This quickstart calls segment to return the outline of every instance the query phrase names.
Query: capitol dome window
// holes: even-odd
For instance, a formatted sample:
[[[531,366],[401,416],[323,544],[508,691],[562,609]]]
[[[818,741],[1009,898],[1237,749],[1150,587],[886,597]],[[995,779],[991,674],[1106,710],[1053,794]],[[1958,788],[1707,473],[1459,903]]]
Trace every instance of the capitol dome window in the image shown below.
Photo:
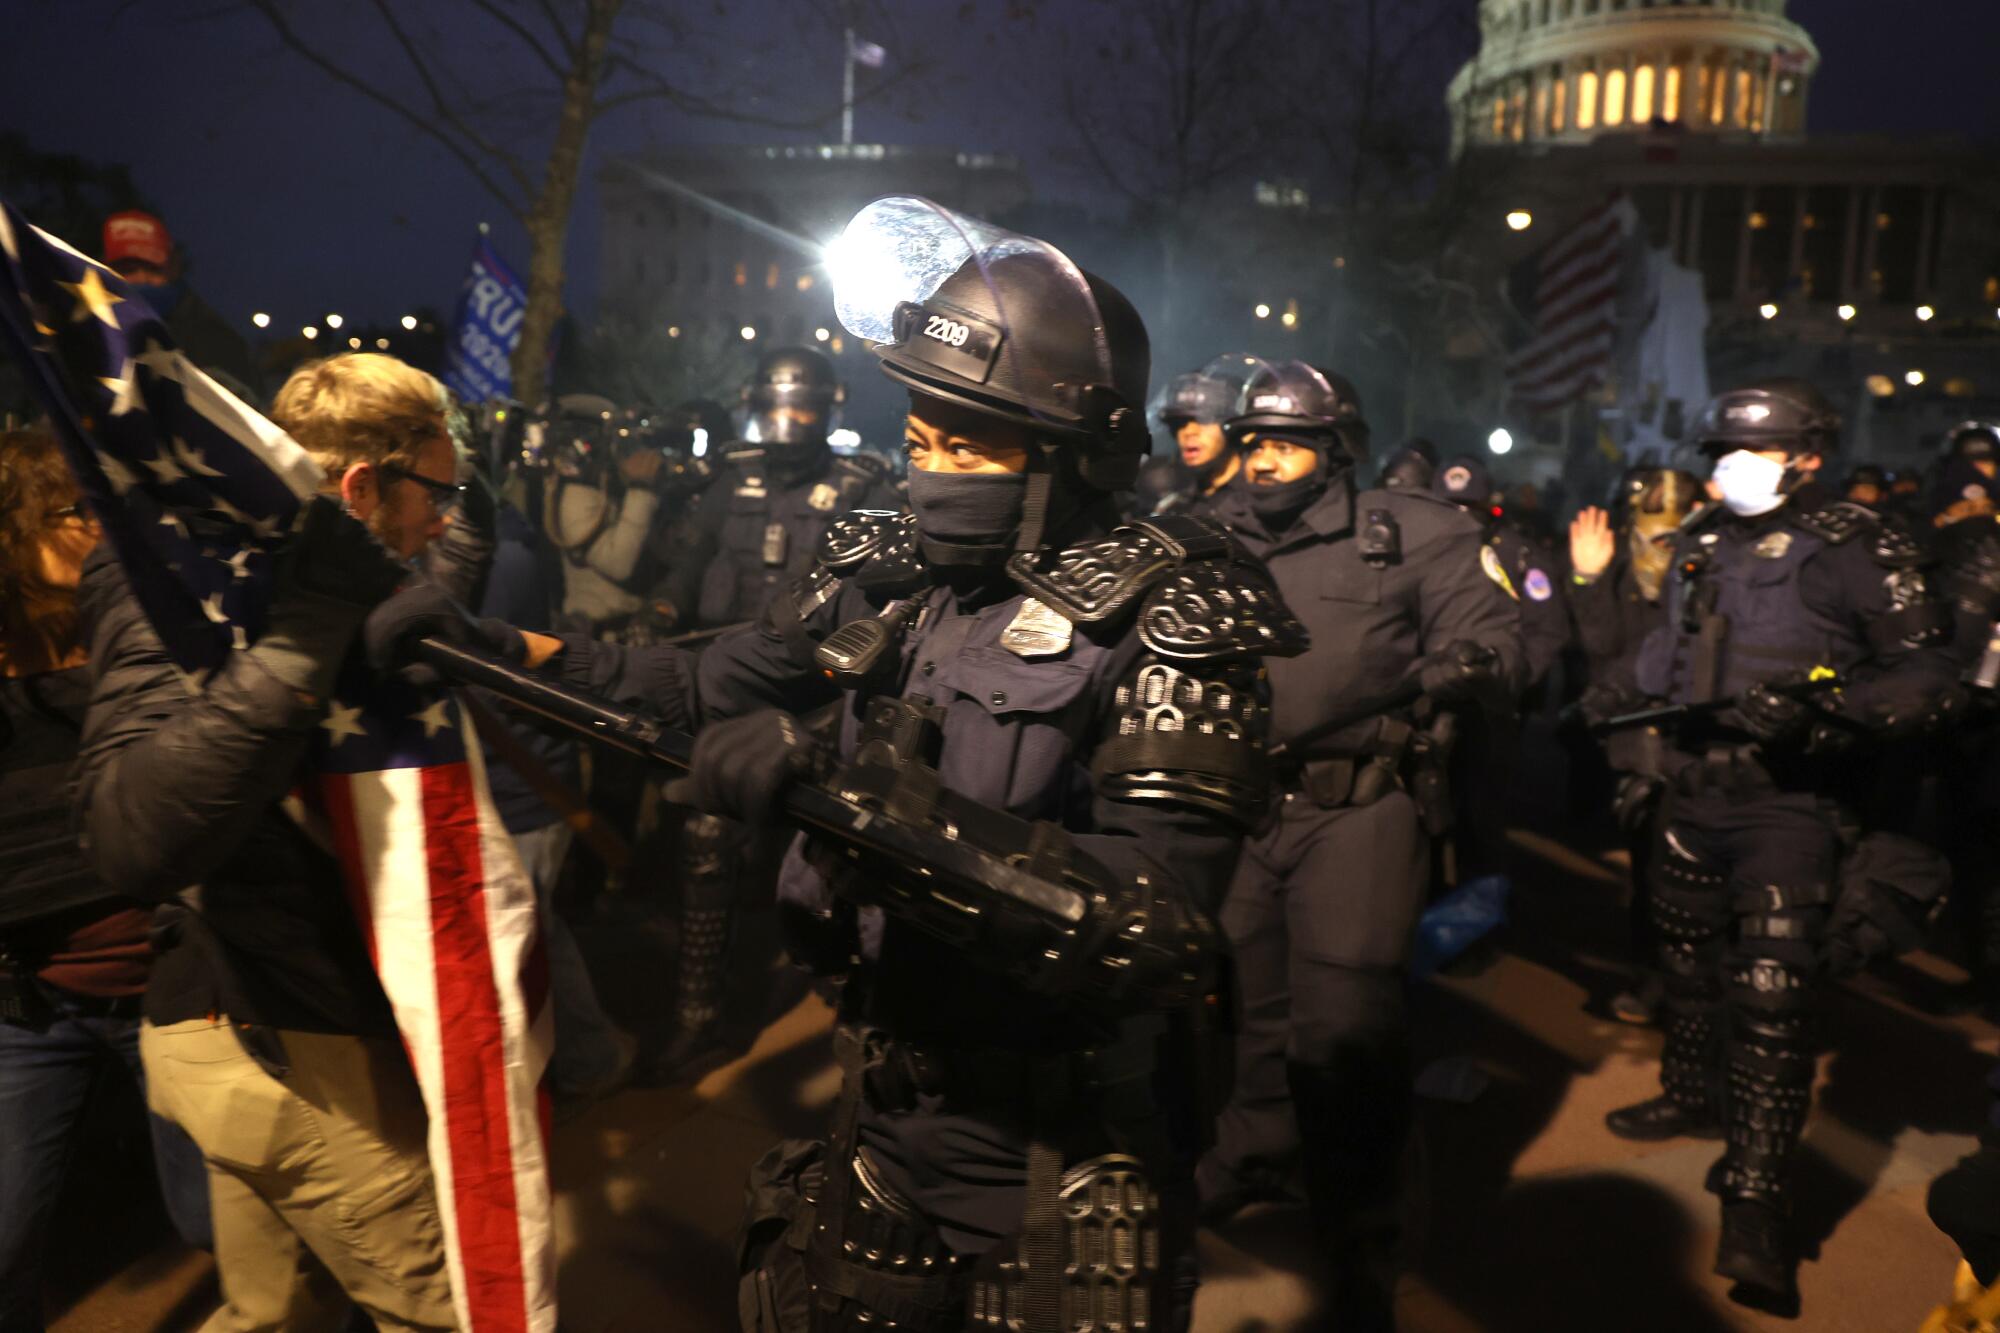
[[[1670,122],[1680,119],[1680,100],[1682,76],[1681,59],[1676,57],[1675,62],[1665,66],[1662,91],[1661,119]]]
[[[1604,80],[1605,98],[1603,120],[1606,127],[1622,125],[1625,119],[1627,82],[1625,70],[1615,68],[1607,73]]]
[[[1565,128],[1565,124],[1568,83],[1567,76],[1559,70],[1555,73],[1551,93],[1550,125],[1552,132],[1561,133]]]
[[[1595,127],[1598,91],[1598,76],[1594,70],[1586,70],[1579,76],[1575,123],[1578,130],[1589,130]]]
[[[1632,95],[1632,120],[1635,125],[1643,125],[1653,120],[1656,74],[1654,66],[1649,63],[1640,65],[1633,74]]]

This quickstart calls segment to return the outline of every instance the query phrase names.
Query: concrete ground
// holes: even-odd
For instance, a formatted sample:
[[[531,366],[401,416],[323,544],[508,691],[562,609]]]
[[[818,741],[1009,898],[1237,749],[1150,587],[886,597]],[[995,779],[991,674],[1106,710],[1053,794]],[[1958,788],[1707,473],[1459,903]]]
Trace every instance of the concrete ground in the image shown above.
[[[1617,988],[1623,873],[1620,857],[1517,831],[1521,863],[1511,923],[1480,965],[1417,988],[1414,1005],[1424,1064],[1455,1098],[1422,1100],[1414,1263],[1398,1295],[1406,1333],[1652,1333],[1715,1333],[1795,1327],[1823,1333],[1898,1333],[1913,1329],[1946,1291],[1956,1255],[1922,1212],[1927,1181],[1971,1147],[1985,1108],[1981,1080],[2000,1039],[1981,1019],[1937,1017],[1920,1004],[1957,973],[1927,956],[1841,987],[1828,1008],[1831,1040],[1804,1154],[1799,1227],[1809,1241],[1802,1319],[1790,1323],[1734,1306],[1710,1273],[1717,1212],[1701,1181],[1718,1148],[1710,1142],[1622,1143],[1601,1126],[1605,1110],[1653,1094],[1659,1035],[1600,1017],[1602,1000]],[[734,1329],[734,1233],[746,1169],[777,1137],[815,1132],[836,1093],[825,1004],[807,994],[757,1037],[745,1056],[691,1088],[625,1091],[559,1125],[555,1145],[564,1328],[578,1332]],[[1195,1319],[1198,1333],[1265,1333],[1322,1328],[1300,1215],[1282,1208],[1248,1215],[1201,1240],[1206,1278]],[[214,1302],[210,1261],[160,1240],[159,1228],[65,1267],[59,1333],[191,1328]],[[585,934],[601,961],[649,950],[647,931],[628,924]],[[616,1008],[657,1007],[658,962],[612,999]],[[68,1227],[86,1226],[114,1197],[71,1199]]]

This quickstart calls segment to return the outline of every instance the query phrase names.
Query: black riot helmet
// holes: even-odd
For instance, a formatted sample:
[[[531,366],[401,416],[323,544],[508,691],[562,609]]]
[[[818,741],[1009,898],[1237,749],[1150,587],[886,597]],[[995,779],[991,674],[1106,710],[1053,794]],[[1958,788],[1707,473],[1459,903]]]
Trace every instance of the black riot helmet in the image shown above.
[[[1435,444],[1422,437],[1413,437],[1387,459],[1383,467],[1380,484],[1386,489],[1426,490],[1430,487],[1437,468],[1438,454]]]
[[[740,392],[744,411],[743,440],[783,449],[824,445],[832,428],[833,409],[844,400],[844,389],[830,359],[816,350],[802,347],[777,349],[764,355]]]
[[[1711,400],[1699,414],[1688,437],[1689,443],[1712,458],[1737,450],[1765,451],[1781,449],[1792,455],[1829,453],[1836,444],[1843,419],[1829,401],[1808,381],[1792,377],[1774,377],[1722,393]]]
[[[1242,387],[1254,365],[1254,357],[1231,356],[1217,359],[1201,370],[1179,373],[1168,382],[1154,409],[1154,414],[1170,434],[1190,422],[1217,426],[1234,415]]]
[[[1355,386],[1342,375],[1298,361],[1272,362],[1257,360],[1240,396],[1235,414],[1224,425],[1232,444],[1241,447],[1245,435],[1257,433],[1284,434],[1329,442],[1338,446],[1338,451],[1322,451],[1327,466],[1364,461],[1369,455],[1369,431]]]
[[[1043,494],[1065,474],[1098,493],[1130,489],[1149,444],[1143,416],[1150,369],[1150,346],[1142,321],[1125,296],[1045,242],[1006,231],[913,196],[891,196],[862,208],[827,252],[837,314],[847,331],[869,342],[885,373],[914,392],[1032,429],[1044,447],[1030,462],[1030,479]],[[1023,546],[1040,541],[1038,521],[1023,527]]]
[[[1974,419],[1962,422],[1952,428],[1946,435],[1948,457],[1969,459],[1975,462],[2000,460],[2000,422]]]

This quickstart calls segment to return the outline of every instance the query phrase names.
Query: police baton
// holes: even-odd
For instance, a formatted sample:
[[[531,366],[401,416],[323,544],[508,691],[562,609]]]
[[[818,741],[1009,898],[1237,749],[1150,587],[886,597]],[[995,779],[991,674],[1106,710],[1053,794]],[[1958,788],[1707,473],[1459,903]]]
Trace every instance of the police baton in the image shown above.
[[[1732,696],[1706,702],[1658,706],[1617,715],[1588,724],[1589,731],[1596,735],[1638,727],[1665,726],[1714,716],[1735,706],[1739,700]],[[1772,693],[1784,698],[1801,701],[1839,686],[1843,679],[1830,669],[1817,668],[1807,680],[1786,685],[1766,686]]]
[[[885,817],[882,813],[807,783],[796,783],[785,794],[782,812],[796,823],[840,842],[947,879],[974,883],[1071,927],[1084,920],[1087,904],[1079,891],[1043,880],[1002,859],[927,829]],[[694,738],[636,710],[626,709],[587,692],[542,677],[506,661],[431,637],[415,644],[415,655],[449,680],[486,689],[514,705],[541,716],[595,742],[683,772],[691,765]]]
[[[1424,695],[1419,678],[1412,676],[1388,691],[1358,701],[1352,706],[1316,723],[1287,742],[1280,742],[1268,748],[1267,757],[1275,762],[1285,760],[1323,738],[1355,724],[1414,703]]]

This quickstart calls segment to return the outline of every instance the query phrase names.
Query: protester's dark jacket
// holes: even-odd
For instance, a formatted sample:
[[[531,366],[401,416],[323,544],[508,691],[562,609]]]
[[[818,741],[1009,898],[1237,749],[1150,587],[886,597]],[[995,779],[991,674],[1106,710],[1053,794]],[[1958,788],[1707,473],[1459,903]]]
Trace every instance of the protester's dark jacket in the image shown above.
[[[1611,686],[1629,694],[1637,691],[1636,672],[1639,652],[1648,635],[1664,622],[1661,603],[1647,601],[1634,576],[1630,559],[1622,555],[1598,577],[1585,583],[1571,580],[1566,597],[1576,636],[1585,656],[1589,684]]]
[[[393,1030],[387,1002],[372,969],[334,856],[284,810],[326,710],[268,673],[252,653],[235,652],[199,690],[184,680],[141,611],[114,559],[102,548],[88,561],[78,603],[97,680],[82,740],[77,792],[86,851],[104,882],[136,899],[161,905],[155,917],[156,961],[144,1008],[155,1025],[222,1013],[245,1025],[335,1033],[386,1034]]]

